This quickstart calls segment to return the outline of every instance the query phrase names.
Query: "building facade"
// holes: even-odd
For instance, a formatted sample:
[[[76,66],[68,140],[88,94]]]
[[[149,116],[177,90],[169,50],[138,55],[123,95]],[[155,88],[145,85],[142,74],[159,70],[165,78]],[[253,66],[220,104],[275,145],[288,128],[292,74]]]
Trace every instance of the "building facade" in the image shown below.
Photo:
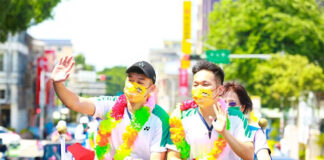
[[[30,51],[29,45],[32,38],[25,32],[13,35],[10,35],[5,43],[0,43],[0,118],[0,125],[13,128],[19,131],[24,128],[28,127],[28,123],[23,122],[28,122],[30,115],[29,113],[33,111],[34,107],[34,85],[33,81],[34,75],[33,71],[34,67],[33,62],[33,57]]]

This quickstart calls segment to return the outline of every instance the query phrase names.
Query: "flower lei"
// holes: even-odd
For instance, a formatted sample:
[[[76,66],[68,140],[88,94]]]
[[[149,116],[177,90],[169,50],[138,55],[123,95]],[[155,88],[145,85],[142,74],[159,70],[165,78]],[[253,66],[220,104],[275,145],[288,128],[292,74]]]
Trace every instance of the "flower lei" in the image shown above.
[[[94,133],[92,132],[89,137],[89,143],[92,150],[95,146],[94,139]]]
[[[99,160],[104,159],[106,153],[109,153],[111,147],[109,143],[109,139],[111,136],[111,132],[117,125],[123,117],[124,111],[127,106],[126,95],[121,95],[116,102],[112,109],[107,115],[107,119],[102,121],[99,126],[99,129],[96,141],[96,146],[95,148],[96,154]],[[131,148],[135,141],[138,135],[138,133],[142,128],[150,116],[150,108],[146,106],[139,108],[136,112],[135,110],[134,116],[131,121],[131,124],[126,127],[126,132],[124,132],[122,137],[123,143],[118,147],[114,156],[114,160],[122,160],[129,156],[131,152]]]
[[[170,137],[172,141],[180,152],[182,160],[183,159],[187,159],[190,155],[190,145],[186,142],[185,137],[185,132],[180,118],[178,117],[182,117],[181,112],[189,109],[198,107],[198,105],[192,100],[188,100],[183,102],[180,106],[180,111],[175,113],[177,115],[172,116],[169,121],[170,127],[171,137]],[[206,158],[209,160],[217,159],[222,152],[223,150],[226,146],[226,142],[224,138],[220,135],[219,135],[218,139],[214,142],[214,146],[212,150],[207,154]],[[230,128],[230,122],[227,116],[227,130],[231,129]]]

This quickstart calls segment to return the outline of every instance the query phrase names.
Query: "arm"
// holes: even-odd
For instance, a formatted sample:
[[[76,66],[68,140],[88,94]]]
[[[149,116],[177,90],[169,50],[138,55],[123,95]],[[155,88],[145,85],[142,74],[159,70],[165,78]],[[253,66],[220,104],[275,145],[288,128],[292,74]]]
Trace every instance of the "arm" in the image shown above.
[[[225,130],[222,134],[226,141],[230,146],[233,151],[240,157],[245,160],[253,160],[254,152],[254,148],[252,142],[242,142],[238,140],[234,137],[232,136],[228,130]]]
[[[93,115],[95,111],[95,106],[93,102],[85,98],[80,97],[68,89],[64,86],[63,82],[53,82],[55,91],[57,94],[57,95],[59,98],[63,103],[65,105],[69,108],[77,112],[83,113],[84,114]]]
[[[60,64],[56,65],[53,71],[51,76],[51,80],[53,81],[54,88],[60,100],[69,108],[75,111],[86,114],[91,115],[93,115],[95,111],[95,107],[94,103],[89,100],[80,97],[71,91],[66,88],[63,83],[66,81],[70,74],[71,69],[73,68],[74,62],[72,59],[73,57],[68,58],[68,57],[63,58],[60,59]]]
[[[254,136],[254,144],[255,152],[257,156],[258,159],[270,160],[271,159],[270,154],[270,150],[268,145],[267,142],[266,136],[262,130],[263,129],[258,129],[260,130],[257,130]]]
[[[170,160],[181,160],[180,152],[179,152],[172,150],[168,149],[167,155],[167,159]]]
[[[245,160],[253,160],[254,156],[254,147],[252,143],[253,142],[242,142],[237,139],[233,136],[231,134],[226,128],[227,118],[227,113],[224,112],[220,105],[215,105],[213,106],[217,119],[216,123],[215,121],[212,122],[215,130],[224,137],[226,141],[230,146],[233,151],[240,157]],[[237,132],[243,132],[244,134],[244,130],[237,130]]]
[[[261,150],[257,152],[257,157],[258,159],[267,160],[271,160],[268,149],[264,148],[265,149],[261,149]]]
[[[156,153],[151,153],[150,159],[153,160],[164,160],[165,158],[166,152],[154,152]]]

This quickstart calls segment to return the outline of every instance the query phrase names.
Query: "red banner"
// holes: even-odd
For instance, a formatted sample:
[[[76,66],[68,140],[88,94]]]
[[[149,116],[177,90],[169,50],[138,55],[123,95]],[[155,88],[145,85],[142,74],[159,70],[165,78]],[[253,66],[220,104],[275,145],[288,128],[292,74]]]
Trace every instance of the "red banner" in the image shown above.
[[[41,88],[40,84],[41,81],[40,76],[42,71],[45,74],[44,78],[45,84],[45,96],[46,100],[45,101],[47,105],[52,104],[54,104],[54,96],[55,96],[52,84],[49,80],[48,73],[49,73],[53,70],[55,63],[55,51],[51,50],[45,50],[44,55],[45,56],[39,57],[37,59],[37,68],[36,87],[36,106],[39,106],[40,102],[40,92]]]
[[[180,67],[179,74],[179,95],[182,96],[187,96],[188,94],[189,89],[188,82],[188,73],[187,69],[181,69]]]
[[[43,70],[44,74],[48,69],[48,62],[46,58],[44,57],[38,57],[37,60],[37,70],[36,85],[36,105],[39,106],[40,98],[40,88],[41,90],[40,83],[40,75]]]

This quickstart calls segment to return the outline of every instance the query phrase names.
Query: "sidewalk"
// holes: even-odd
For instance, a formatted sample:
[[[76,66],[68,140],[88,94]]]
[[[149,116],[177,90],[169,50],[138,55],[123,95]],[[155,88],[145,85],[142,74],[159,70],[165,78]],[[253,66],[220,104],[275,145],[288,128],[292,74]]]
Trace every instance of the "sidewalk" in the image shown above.
[[[20,157],[29,158],[42,157],[43,155],[43,151],[42,146],[49,142],[50,141],[29,140],[31,139],[22,139],[20,142],[20,146],[16,148],[9,148],[8,151],[8,156],[11,157]],[[38,145],[40,141],[42,145],[39,145]]]

